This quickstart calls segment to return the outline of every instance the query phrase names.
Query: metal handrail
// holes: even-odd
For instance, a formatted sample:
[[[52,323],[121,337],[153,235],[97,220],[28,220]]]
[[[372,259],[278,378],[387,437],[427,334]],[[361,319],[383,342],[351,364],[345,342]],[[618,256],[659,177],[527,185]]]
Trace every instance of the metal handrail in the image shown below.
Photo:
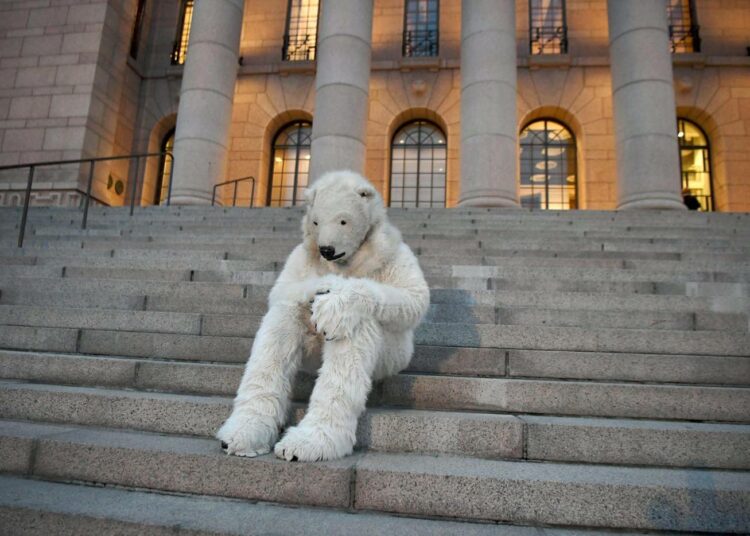
[[[217,188],[230,184],[234,184],[234,191],[233,196],[232,207],[236,207],[237,193],[237,187],[239,182],[246,181],[251,181],[251,191],[249,208],[253,208],[254,199],[255,195],[255,186],[256,182],[254,177],[250,176],[242,177],[243,178],[234,179],[220,183],[218,183],[213,187],[212,200],[211,206],[215,206]]]
[[[167,157],[171,159],[170,173],[167,200],[167,205],[170,206],[172,187],[172,177],[174,166],[174,159],[171,150],[157,153],[148,153],[125,155],[110,157],[100,157],[84,159],[63,160],[38,162],[5,166],[0,166],[0,172],[12,170],[29,168],[27,183],[18,240],[18,247],[22,247],[24,238],[34,176],[36,168],[52,166],[89,163],[90,165],[85,198],[82,222],[82,229],[86,229],[95,166],[97,162],[136,159],[136,171],[134,180],[132,181],[130,207],[130,215],[133,216],[138,179],[138,170],[141,158],[160,157]]]

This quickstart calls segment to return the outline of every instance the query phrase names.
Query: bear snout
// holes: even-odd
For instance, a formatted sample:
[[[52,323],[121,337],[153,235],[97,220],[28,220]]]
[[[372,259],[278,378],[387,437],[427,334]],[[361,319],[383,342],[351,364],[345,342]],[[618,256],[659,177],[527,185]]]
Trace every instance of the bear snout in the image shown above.
[[[338,255],[336,253],[335,247],[331,246],[320,246],[319,251],[322,257],[329,261],[335,260],[342,257],[345,253],[343,252]]]

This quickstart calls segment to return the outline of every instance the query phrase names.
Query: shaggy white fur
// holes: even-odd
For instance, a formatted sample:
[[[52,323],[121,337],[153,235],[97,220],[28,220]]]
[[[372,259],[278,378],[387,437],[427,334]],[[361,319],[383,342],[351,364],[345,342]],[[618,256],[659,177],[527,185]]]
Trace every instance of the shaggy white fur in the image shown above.
[[[429,304],[429,290],[416,258],[402,239],[399,231],[389,223],[381,197],[366,179],[349,170],[325,174],[306,192],[307,210],[302,222],[304,240],[290,255],[269,296],[269,309],[257,333],[234,404],[233,413],[216,434],[229,454],[251,457],[269,453],[287,419],[292,382],[303,356],[322,355],[322,362],[305,417],[297,426],[290,428],[274,448],[275,454],[282,459],[309,461],[337,459],[351,453],[356,441],[357,420],[363,411],[373,381],[398,373],[407,366],[413,353],[413,332],[426,312]]]

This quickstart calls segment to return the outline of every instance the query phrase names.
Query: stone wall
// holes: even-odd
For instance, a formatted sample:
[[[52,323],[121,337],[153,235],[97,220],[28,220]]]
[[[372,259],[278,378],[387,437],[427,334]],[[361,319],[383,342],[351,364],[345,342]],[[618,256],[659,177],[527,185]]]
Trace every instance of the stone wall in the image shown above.
[[[94,0],[19,0],[0,3],[0,164],[108,154],[157,151],[164,136],[175,124],[182,69],[169,63],[179,12],[178,0],[149,1],[138,60],[126,58],[136,1]],[[569,54],[560,56],[529,56],[527,0],[516,0],[518,74],[517,118],[519,131],[531,120],[547,116],[565,123],[577,137],[580,207],[590,209],[614,209],[618,201],[606,7],[606,0],[567,0]],[[448,206],[457,204],[460,181],[460,0],[441,1],[439,58],[401,58],[404,0],[375,0],[374,9],[366,172],[387,198],[391,139],[396,130],[407,121],[420,118],[432,120],[446,132],[448,151]],[[700,54],[674,55],[677,115],[693,120],[708,133],[717,209],[750,211],[750,84],[747,36],[750,32],[750,13],[740,0],[701,0],[697,2],[703,49]],[[281,62],[287,5],[285,0],[255,0],[246,2],[240,53],[242,60],[235,92],[227,179],[251,175],[256,178],[255,205],[265,204],[270,167],[270,146],[275,133],[291,120],[313,120],[315,101],[315,62]],[[98,179],[97,193],[110,202],[127,201],[109,194],[104,179],[139,180],[138,198],[149,204],[153,198],[159,162],[151,159],[138,169],[114,166]],[[85,171],[75,169],[42,178],[58,186],[79,186]],[[249,196],[249,185],[240,187],[241,198]]]

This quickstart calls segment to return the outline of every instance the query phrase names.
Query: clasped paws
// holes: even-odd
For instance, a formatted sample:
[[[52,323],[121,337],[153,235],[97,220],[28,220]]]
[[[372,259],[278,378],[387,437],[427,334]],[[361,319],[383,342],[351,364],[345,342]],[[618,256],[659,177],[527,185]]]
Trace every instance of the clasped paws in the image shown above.
[[[322,335],[327,342],[343,338],[349,338],[353,335],[361,320],[362,312],[358,302],[358,296],[351,284],[342,279],[331,284],[323,285],[319,288],[311,302],[312,310],[311,320],[317,332]]]

